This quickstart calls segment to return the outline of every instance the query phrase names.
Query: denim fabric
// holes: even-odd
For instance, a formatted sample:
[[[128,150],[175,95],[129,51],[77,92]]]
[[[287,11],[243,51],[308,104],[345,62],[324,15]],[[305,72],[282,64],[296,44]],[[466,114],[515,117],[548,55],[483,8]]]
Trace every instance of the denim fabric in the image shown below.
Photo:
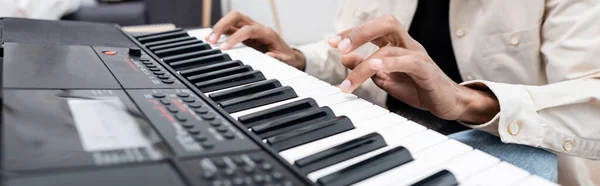
[[[471,146],[476,149],[480,150],[523,169],[528,171],[532,174],[542,177],[551,181],[556,182],[557,178],[557,164],[556,155],[543,149],[517,144],[511,144],[503,143],[498,137],[482,131],[472,129],[470,130],[459,132],[449,135],[449,137],[456,140]]]

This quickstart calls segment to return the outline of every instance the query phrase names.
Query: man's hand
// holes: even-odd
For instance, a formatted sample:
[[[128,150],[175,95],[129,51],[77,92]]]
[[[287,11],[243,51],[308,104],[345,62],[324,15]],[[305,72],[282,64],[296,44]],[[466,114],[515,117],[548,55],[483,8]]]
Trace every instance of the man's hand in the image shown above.
[[[338,48],[343,55],[342,60],[343,65],[353,70],[339,87],[345,92],[351,92],[369,78],[373,79],[374,83],[394,97],[416,108],[427,110],[438,117],[449,120],[458,120],[475,123],[485,123],[495,116],[499,111],[499,105],[497,100],[492,94],[485,91],[480,91],[458,85],[449,78],[443,72],[429,56],[422,45],[410,37],[403,25],[394,16],[388,15],[367,22],[357,27],[346,30],[328,40],[331,47]],[[366,58],[352,53],[357,48],[369,42],[379,46],[379,50]]]
[[[216,23],[213,28],[213,32],[204,38],[210,43],[215,44],[223,34],[230,35],[228,39],[218,47],[223,50],[229,49],[241,42],[248,46],[253,48],[296,68],[302,70],[305,68],[305,56],[300,52],[295,50],[288,46],[278,34],[272,29],[254,21],[248,17],[236,11],[229,13]]]

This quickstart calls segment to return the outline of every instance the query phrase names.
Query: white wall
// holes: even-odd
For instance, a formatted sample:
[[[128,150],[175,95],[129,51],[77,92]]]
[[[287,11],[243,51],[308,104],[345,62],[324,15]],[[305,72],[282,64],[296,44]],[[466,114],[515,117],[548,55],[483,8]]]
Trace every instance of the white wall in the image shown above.
[[[282,28],[282,35],[285,41],[294,45],[309,43],[317,41],[325,38],[327,34],[332,32],[332,24],[339,0],[275,0],[275,6]],[[223,13],[227,13],[228,1],[232,1],[231,9],[238,11],[250,17],[256,21],[271,27],[275,29],[275,25],[271,8],[268,0],[222,0]]]

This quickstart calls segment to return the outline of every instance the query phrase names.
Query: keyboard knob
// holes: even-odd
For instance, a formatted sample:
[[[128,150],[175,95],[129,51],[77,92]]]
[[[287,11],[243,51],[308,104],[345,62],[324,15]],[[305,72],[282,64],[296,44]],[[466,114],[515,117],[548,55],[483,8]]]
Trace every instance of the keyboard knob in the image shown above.
[[[142,52],[140,48],[129,48],[129,55],[134,56],[139,56],[137,57],[141,56]]]

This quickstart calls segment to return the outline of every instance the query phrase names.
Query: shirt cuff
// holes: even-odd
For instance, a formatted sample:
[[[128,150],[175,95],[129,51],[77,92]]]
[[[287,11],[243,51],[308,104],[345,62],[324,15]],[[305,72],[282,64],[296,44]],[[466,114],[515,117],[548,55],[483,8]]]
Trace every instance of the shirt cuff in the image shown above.
[[[319,56],[319,54],[313,49],[312,45],[304,45],[300,46],[294,47],[294,49],[300,52],[304,55],[306,61],[305,66],[304,72],[312,76],[318,77],[321,72],[321,67],[320,69],[319,63],[321,63]]]
[[[482,124],[477,124],[462,122],[461,123],[469,127],[485,131],[489,133],[500,137],[503,142],[508,143],[514,143],[523,144],[536,147],[540,146],[543,140],[544,124],[538,118],[536,108],[527,89],[521,85],[517,85],[501,83],[497,83],[481,80],[462,82],[461,85],[468,87],[478,87],[485,86],[497,97],[500,107],[500,112],[494,118],[487,122]]]

